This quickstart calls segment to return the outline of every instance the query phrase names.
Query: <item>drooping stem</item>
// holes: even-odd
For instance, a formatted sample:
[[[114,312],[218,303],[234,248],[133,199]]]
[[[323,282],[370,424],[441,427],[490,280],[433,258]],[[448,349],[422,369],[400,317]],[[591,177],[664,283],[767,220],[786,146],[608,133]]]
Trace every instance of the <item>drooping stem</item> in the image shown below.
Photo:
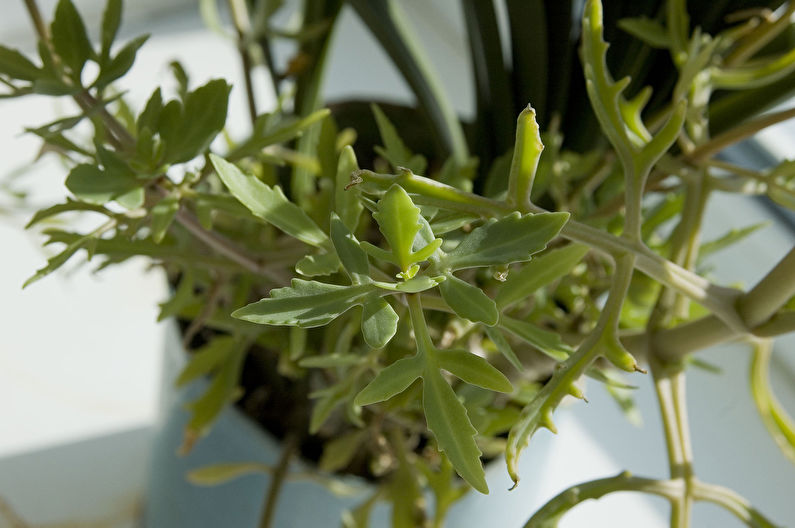
[[[524,528],[541,528],[547,526],[550,519],[559,519],[578,504],[590,499],[598,499],[611,493],[631,491],[656,495],[672,501],[681,493],[681,481],[671,480],[660,480],[633,476],[628,472],[624,472],[614,477],[600,479],[578,484],[565,490],[550,500],[535,513],[524,526]]]

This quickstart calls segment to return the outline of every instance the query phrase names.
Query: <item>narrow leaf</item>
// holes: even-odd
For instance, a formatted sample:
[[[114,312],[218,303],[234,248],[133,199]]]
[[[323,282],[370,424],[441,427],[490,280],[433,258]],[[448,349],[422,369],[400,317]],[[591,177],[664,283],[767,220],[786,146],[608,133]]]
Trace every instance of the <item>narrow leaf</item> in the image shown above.
[[[14,79],[18,79],[28,81],[34,81],[45,74],[21,53],[15,49],[8,48],[4,46],[0,46],[0,73]]]
[[[385,401],[407,389],[423,373],[424,361],[418,354],[410,357],[403,358],[380,370],[376,377],[355,396],[354,403],[359,406],[363,406]]]
[[[512,392],[513,388],[507,377],[483,358],[465,350],[437,350],[433,352],[441,368],[470,384],[494,391],[508,393]]]
[[[570,244],[562,248],[550,251],[532,260],[517,271],[510,273],[507,280],[501,285],[496,297],[496,303],[500,310],[504,310],[519,301],[527,298],[540,288],[568,274],[582,259],[588,251],[588,247],[580,244]]]
[[[216,486],[247,475],[261,473],[270,474],[274,471],[272,467],[264,464],[252,462],[240,462],[238,463],[228,463],[205,466],[188,472],[187,479],[190,483],[199,486]]]
[[[454,271],[459,269],[497,265],[530,260],[532,254],[544,249],[549,241],[556,236],[568,219],[568,213],[546,213],[521,215],[517,212],[499,219],[491,219],[471,232],[458,246],[442,258],[440,267]]]
[[[152,208],[152,221],[151,226],[152,234],[152,238],[156,243],[160,243],[163,239],[167,231],[174,219],[180,207],[178,198],[172,195],[164,198]]]
[[[352,232],[356,230],[363,207],[358,198],[357,192],[352,190],[348,189],[352,173],[359,168],[354,151],[352,146],[348,145],[340,152],[337,168],[335,187],[335,210],[342,220],[345,226]]]
[[[427,163],[424,157],[417,155],[413,155],[403,142],[394,126],[379,107],[375,104],[371,104],[371,109],[374,115],[385,148],[383,149],[376,147],[378,153],[386,159],[396,170],[401,167],[406,168],[417,174],[424,173]]]
[[[446,280],[440,283],[439,288],[442,296],[445,301],[455,312],[459,316],[474,322],[481,322],[488,326],[493,326],[498,322],[499,314],[495,302],[491,299],[479,288],[469,284],[451,274],[446,274]]]
[[[255,176],[244,173],[234,165],[211,153],[210,158],[220,178],[229,189],[232,194],[256,216],[272,224],[293,237],[312,246],[325,247],[328,243],[328,237],[308,216],[301,208],[287,199],[279,186],[271,187],[257,179]]]
[[[101,63],[105,63],[109,57],[111,47],[116,36],[121,23],[122,10],[123,4],[122,0],[108,0],[103,15],[101,29]]]
[[[621,29],[653,48],[668,49],[671,45],[671,40],[669,35],[665,28],[657,21],[644,16],[641,17],[620,19],[617,24]]]
[[[296,326],[307,328],[325,325],[354,306],[361,303],[362,298],[375,288],[370,285],[346,286],[336,285],[298,279],[293,279],[292,286],[271,290],[271,297],[248,305],[233,312],[232,316],[244,320],[260,324]]]
[[[466,410],[451,387],[436,368],[432,366],[423,370],[423,407],[429,430],[433,433],[440,451],[446,454],[458,474],[479,492],[488,494],[488,487],[480,460],[481,452],[476,443],[474,437],[477,432],[469,420]]]
[[[523,372],[524,368],[520,361],[513,350],[505,337],[498,328],[485,326],[485,330],[488,337],[495,345],[497,349],[518,371]]]
[[[550,357],[558,361],[562,361],[572,354],[573,350],[561,340],[560,336],[553,332],[539,328],[531,323],[508,317],[503,315],[500,319],[500,326],[535,347],[540,351]]]
[[[148,34],[134,39],[127,43],[118,53],[114,58],[107,61],[101,68],[100,73],[92,85],[101,89],[118,79],[127,73],[133,65],[138,51],[148,39]],[[209,112],[216,112],[216,109],[206,110]]]
[[[369,281],[369,264],[367,255],[361,248],[358,241],[341,219],[336,213],[332,213],[330,224],[330,236],[336,252],[342,264],[343,268],[349,276],[353,284],[359,284]]]

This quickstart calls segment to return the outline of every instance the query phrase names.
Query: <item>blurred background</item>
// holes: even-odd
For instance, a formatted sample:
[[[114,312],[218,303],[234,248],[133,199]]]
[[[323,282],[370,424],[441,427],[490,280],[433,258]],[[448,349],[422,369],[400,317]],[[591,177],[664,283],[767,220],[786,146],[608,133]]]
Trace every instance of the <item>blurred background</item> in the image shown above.
[[[168,296],[164,278],[138,259],[96,274],[80,255],[55,274],[22,291],[20,286],[48,258],[39,236],[23,229],[36,206],[63,200],[65,168],[54,156],[44,156],[31,168],[40,148],[37,138],[23,134],[24,127],[39,125],[72,112],[70,101],[31,97],[0,102],[0,308],[0,526],[138,526],[152,433],[157,424],[161,394],[163,350],[168,323],[157,324],[157,304]],[[747,387],[749,353],[743,346],[728,346],[705,352],[702,358],[725,366],[721,375],[692,369],[689,392],[696,469],[702,480],[733,487],[776,521],[795,526],[792,492],[795,488],[795,469],[778,450],[758,418]],[[528,455],[525,480],[544,479],[536,502],[513,506],[516,527],[547,499],[572,484],[629,469],[637,475],[664,476],[668,470],[651,379],[635,376],[643,426],[630,425],[611,398],[596,384],[588,385],[589,404],[577,403],[561,410],[557,438],[545,431],[533,441],[542,458]],[[230,103],[230,134],[240,137],[247,122],[235,44],[225,20],[210,30],[194,0],[127,1],[120,42],[144,32],[152,35],[120,86],[132,108],[141,108],[154,85],[175,88],[167,63],[176,59],[184,64],[194,86],[220,76],[236,84]],[[767,271],[756,264],[776,262],[795,242],[792,227],[756,200],[718,197],[710,206],[704,239],[715,238],[730,229],[769,219],[770,225],[715,260],[713,273],[721,283],[750,286]],[[327,100],[373,96],[411,103],[411,92],[356,16],[346,8],[335,40],[326,81]],[[403,6],[461,116],[473,116],[474,98],[461,13],[455,0],[405,0]],[[665,504],[654,500],[621,494],[583,505],[564,519],[563,526],[639,526],[667,526]],[[36,46],[22,0],[4,0],[0,28],[0,42],[31,54]],[[777,396],[792,413],[795,408],[795,340],[788,338],[777,343],[772,374]],[[769,152],[752,149],[755,156],[793,157],[795,125],[782,125],[758,138]],[[693,526],[739,526],[736,520],[714,507],[697,505]],[[104,6],[102,0],[74,0],[94,35]],[[264,73],[254,79],[261,108],[275,104]],[[21,211],[11,193],[26,192],[30,201]],[[55,0],[40,1],[43,13],[52,13]],[[276,48],[278,60],[287,62],[289,48]],[[504,473],[504,465],[497,461],[488,471]],[[491,495],[505,494],[510,481],[505,474],[505,486]],[[489,497],[478,497],[480,507],[489,508]]]

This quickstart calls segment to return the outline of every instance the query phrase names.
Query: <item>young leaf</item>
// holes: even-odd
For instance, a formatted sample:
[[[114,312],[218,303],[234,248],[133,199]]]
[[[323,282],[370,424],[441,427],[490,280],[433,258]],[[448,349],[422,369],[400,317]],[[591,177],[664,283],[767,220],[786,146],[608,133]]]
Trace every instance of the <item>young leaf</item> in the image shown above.
[[[66,186],[77,198],[90,203],[100,205],[106,203],[116,197],[130,191],[140,185],[131,174],[114,170],[110,171],[105,171],[94,165],[80,164],[71,170],[66,180]]]
[[[114,58],[109,60],[101,66],[100,73],[95,81],[93,82],[93,86],[101,89],[123,76],[129,71],[133,64],[138,51],[148,39],[148,35],[144,35],[136,38],[127,43],[118,53]],[[212,113],[212,110],[207,111]]]
[[[71,0],[59,0],[51,27],[52,41],[55,51],[72,72],[72,80],[79,84],[81,72],[85,63],[94,53],[82,19]]]
[[[539,160],[544,149],[541,139],[535,111],[529,104],[520,114],[517,120],[516,137],[514,151],[509,173],[508,194],[509,203],[523,207],[530,205],[530,196]]]
[[[498,322],[499,314],[495,302],[486,295],[481,289],[466,282],[448,273],[445,280],[439,284],[439,288],[443,299],[458,316],[474,322],[481,322],[488,326],[493,326]]]
[[[271,297],[250,304],[233,312],[232,317],[260,324],[295,326],[305,328],[323,326],[362,301],[363,297],[373,290],[375,286],[365,285],[344,286],[297,279],[293,279],[291,287],[275,289],[270,292]]]
[[[148,100],[143,110],[139,115],[136,122],[136,128],[139,134],[144,128],[148,128],[151,131],[157,130],[160,114],[163,108],[163,101],[160,88],[158,87],[152,94]]]
[[[498,392],[509,393],[513,391],[511,383],[502,373],[483,358],[464,350],[436,349],[434,355],[440,367],[466,382],[483,388]]]
[[[420,209],[414,205],[407,193],[398,184],[393,184],[378,203],[378,211],[372,215],[379,224],[379,228],[392,250],[388,260],[399,266],[405,279],[411,278],[410,268],[416,263],[426,259],[441,245],[441,239],[437,239],[423,248],[415,252],[413,246],[417,234],[422,226],[420,222]],[[369,244],[363,246],[370,249],[378,249]],[[384,256],[382,250],[379,255]]]
[[[174,218],[180,207],[178,198],[172,195],[164,198],[152,208],[152,222],[151,226],[152,234],[152,238],[156,243],[160,243],[163,239]]]
[[[422,371],[423,383],[423,408],[429,430],[434,434],[439,450],[445,453],[460,476],[481,493],[488,494],[488,486],[485,479],[485,475],[480,459],[481,454],[474,437],[477,432],[469,420],[466,410],[448,383],[435,366],[430,366]]]
[[[620,19],[617,24],[621,29],[653,48],[668,49],[671,45],[671,39],[665,28],[657,21],[644,16],[641,17]]]
[[[403,358],[382,369],[373,380],[356,395],[354,403],[359,406],[363,406],[385,401],[404,391],[418,378],[423,374],[424,362],[423,358],[419,354],[409,357]]]
[[[371,104],[371,109],[374,115],[379,132],[384,143],[385,148],[376,147],[376,152],[387,160],[396,170],[400,167],[406,168],[417,174],[423,174],[428,163],[422,155],[412,155],[411,151],[407,148],[397,132],[394,126],[379,107],[375,104]]]
[[[328,237],[308,216],[304,211],[295,204],[289,201],[278,186],[271,187],[262,182],[252,175],[243,173],[239,168],[220,157],[211,154],[210,159],[218,174],[221,179],[233,195],[256,216],[277,227],[286,233],[303,242],[316,247],[326,247],[328,243]]]
[[[330,236],[336,252],[342,264],[343,268],[349,276],[353,284],[361,284],[370,280],[369,273],[369,264],[367,255],[360,247],[358,241],[336,213],[332,213],[330,223]]]
[[[500,326],[533,346],[546,355],[558,361],[562,361],[572,354],[573,350],[561,340],[560,336],[553,332],[539,328],[531,323],[508,317],[504,315],[500,317]]]
[[[488,337],[495,345],[497,349],[519,372],[523,372],[524,368],[505,337],[499,329],[495,327],[490,327],[486,326],[485,330]]]
[[[491,219],[471,232],[456,248],[442,257],[439,267],[453,271],[460,269],[504,264],[530,260],[532,254],[542,250],[551,239],[555,237],[568,219],[569,213],[546,213],[521,215],[517,212],[499,219]]]
[[[308,116],[296,121],[291,121],[267,133],[255,134],[229,153],[227,157],[231,160],[236,160],[259,153],[263,149],[270,145],[285,142],[300,136],[304,131],[314,124],[330,115],[329,109],[322,109],[314,112]]]
[[[356,192],[348,189],[347,188],[351,178],[351,174],[358,169],[358,165],[354,151],[352,146],[348,145],[340,152],[337,168],[335,187],[335,202],[334,206],[335,210],[339,215],[344,225],[352,232],[356,230],[363,207]]]
[[[165,161],[172,163],[182,163],[188,161],[207,150],[211,142],[224,127],[227,114],[228,98],[231,87],[224,80],[215,79],[187,94],[184,101],[184,108],[175,101],[171,101],[162,111],[159,121],[159,132],[165,144]]]
[[[372,281],[372,284],[379,288],[395,292],[412,293],[418,293],[434,287],[444,281],[444,276],[436,277],[432,278],[421,274],[403,282],[395,283],[376,281]]]
[[[366,343],[372,348],[377,349],[383,348],[390,341],[397,331],[397,327],[399,320],[398,315],[387,301],[381,297],[376,295],[371,295],[363,302],[363,308],[361,326],[362,333]]]
[[[4,46],[0,46],[0,74],[5,75],[13,79],[18,79],[28,81],[34,81],[45,74],[21,53],[14,49],[8,48]]]
[[[588,247],[580,244],[570,244],[562,248],[550,251],[532,260],[523,266],[519,271],[510,273],[507,280],[501,284],[495,300],[499,309],[502,310],[527,297],[540,288],[566,275],[578,264],[588,251]]]

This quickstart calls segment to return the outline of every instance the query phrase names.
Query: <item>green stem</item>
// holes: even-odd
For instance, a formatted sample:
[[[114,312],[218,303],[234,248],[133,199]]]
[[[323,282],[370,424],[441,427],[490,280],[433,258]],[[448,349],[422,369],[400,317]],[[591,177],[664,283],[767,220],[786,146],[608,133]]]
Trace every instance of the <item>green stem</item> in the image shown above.
[[[557,521],[575,506],[589,499],[598,499],[611,493],[628,491],[644,493],[660,496],[670,501],[674,500],[680,494],[681,483],[674,480],[660,480],[633,476],[628,472],[624,472],[614,477],[595,480],[575,485],[565,490],[546,503],[529,519],[523,528],[541,528],[549,526],[557,526],[557,522],[554,524],[550,524],[551,519]]]
[[[291,459],[298,446],[298,441],[296,435],[288,434],[284,440],[281,454],[277,465],[273,472],[266,497],[264,509],[259,524],[259,528],[272,528],[279,495],[287,476]]]
[[[786,10],[779,16],[773,20],[767,19],[763,19],[759,26],[743,37],[739,44],[731,51],[724,60],[725,66],[736,66],[743,63],[759,51],[789,26],[792,14],[795,13],[795,2],[790,2]]]
[[[719,486],[698,482],[696,482],[693,490],[695,500],[717,504],[732,514],[739,519],[750,528],[777,528],[775,524],[760,513],[744,498],[732,490]]]
[[[251,31],[251,25],[247,6],[244,0],[228,0],[228,4],[232,16],[232,20],[236,30],[238,38],[238,50],[240,55],[243,72],[244,83],[246,92],[248,110],[251,123],[254,124],[258,114],[251,73],[253,66],[250,53],[248,47],[248,42]]]
[[[795,247],[793,247],[764,278],[759,281],[746,295],[741,298],[738,304],[739,313],[748,327],[755,327],[765,322],[795,295]]]

